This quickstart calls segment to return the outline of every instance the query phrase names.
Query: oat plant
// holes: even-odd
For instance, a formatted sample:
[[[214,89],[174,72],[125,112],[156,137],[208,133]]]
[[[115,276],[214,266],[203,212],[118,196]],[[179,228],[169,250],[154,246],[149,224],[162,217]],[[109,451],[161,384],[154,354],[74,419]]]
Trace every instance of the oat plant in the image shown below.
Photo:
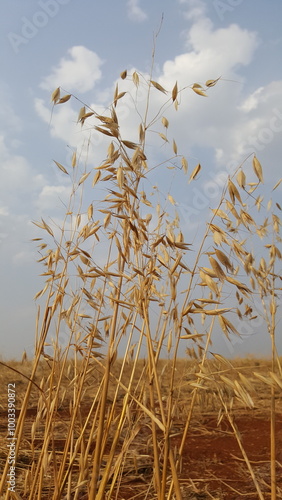
[[[271,225],[267,217],[263,219],[259,210],[264,204],[256,193],[263,179],[260,163],[255,156],[251,159],[256,181],[247,183],[244,164],[228,179],[217,207],[213,209],[200,245],[194,250],[188,234],[184,234],[174,198],[149,182],[150,173],[159,169],[161,176],[166,167],[191,182],[195,182],[202,167],[199,163],[190,172],[187,159],[178,150],[177,142],[169,136],[169,122],[165,115],[170,108],[179,109],[181,93],[193,91],[203,98],[218,82],[218,78],[179,89],[177,83],[169,90],[153,79],[153,67],[148,78],[135,71],[131,74],[123,71],[111,104],[102,115],[84,103],[78,113],[78,125],[101,134],[105,148],[105,159],[98,165],[90,148],[85,160],[74,150],[70,166],[55,161],[57,167],[69,180],[72,190],[61,225],[43,219],[34,223],[47,235],[37,241],[45,284],[35,297],[38,302],[34,359],[18,420],[16,434],[16,452],[19,460],[25,458],[25,465],[19,469],[20,496],[27,499],[119,499],[127,475],[134,472],[137,478],[140,470],[149,470],[139,498],[182,499],[181,459],[199,394],[209,386],[216,399],[220,418],[227,418],[231,424],[259,498],[263,498],[259,482],[244,449],[234,422],[233,399],[248,407],[253,407],[247,382],[242,374],[235,381],[229,376],[234,370],[231,363],[214,353],[214,365],[209,362],[214,334],[220,329],[223,336],[238,335],[238,322],[245,318],[252,320],[254,299],[262,301],[272,342],[273,366],[268,380],[272,391],[272,486],[275,499],[275,387],[281,387],[281,371],[276,350],[275,333],[278,270],[274,265],[282,256],[274,240],[269,244],[268,232]],[[183,356],[183,345],[187,355],[195,358],[198,368],[195,379],[190,384],[192,399],[183,418],[182,439],[177,450],[172,441],[172,429],[178,413],[179,390],[176,386],[176,367],[178,358]],[[138,121],[135,141],[124,137],[119,117],[119,105],[126,99],[133,100]],[[157,134],[160,144],[171,148],[171,155],[158,165],[148,146],[149,133]],[[249,244],[256,237],[265,239],[270,253],[269,264],[262,258],[258,264]],[[52,95],[54,108],[78,97],[57,88]],[[171,367],[166,383],[168,389],[164,397],[161,360],[168,355]],[[164,98],[159,110],[151,113],[151,106],[157,93]],[[274,235],[279,242],[279,218],[273,214]],[[7,462],[1,480],[1,493],[5,492]],[[147,451],[140,447],[141,435],[146,432]],[[138,94],[146,95],[145,104],[138,110]],[[35,404],[36,412],[32,418],[28,416]],[[258,221],[250,214],[257,211]],[[270,297],[270,307],[265,297]]]

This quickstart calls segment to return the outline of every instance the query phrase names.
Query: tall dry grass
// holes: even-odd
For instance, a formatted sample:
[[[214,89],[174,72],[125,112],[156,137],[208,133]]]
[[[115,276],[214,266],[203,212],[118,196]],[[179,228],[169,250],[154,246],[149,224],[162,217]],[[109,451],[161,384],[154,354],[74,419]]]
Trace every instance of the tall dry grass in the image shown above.
[[[279,218],[268,210],[258,192],[263,179],[262,167],[255,155],[252,159],[253,172],[248,182],[244,166],[249,159],[228,179],[217,207],[212,210],[201,244],[196,249],[184,238],[178,214],[171,216],[144,188],[148,174],[157,166],[150,164],[146,139],[152,127],[161,126],[160,140],[169,143],[169,124],[164,111],[172,106],[179,108],[181,90],[176,83],[172,89],[165,89],[150,76],[147,82],[137,71],[129,76],[125,70],[116,88],[112,104],[103,116],[84,104],[78,113],[78,122],[94,129],[108,141],[104,163],[92,168],[83,166],[74,152],[71,165],[55,164],[72,181],[72,191],[61,228],[42,220],[35,224],[46,233],[45,241],[38,237],[40,261],[44,268],[45,285],[35,298],[39,301],[34,356],[17,422],[16,451],[18,456],[26,454],[26,465],[18,470],[19,496],[28,499],[92,499],[117,498],[130,462],[136,469],[150,465],[152,472],[141,498],[181,499],[181,460],[196,403],[208,391],[214,399],[220,420],[225,417],[231,425],[258,497],[264,497],[235,423],[236,401],[249,408],[253,407],[250,384],[243,371],[238,375],[231,362],[216,354],[209,360],[214,335],[220,327],[223,336],[238,335],[238,321],[248,318],[250,322],[256,315],[254,302],[261,300],[272,347],[272,367],[268,377],[255,373],[271,390],[271,464],[272,500],[276,499],[275,392],[282,387],[281,369],[275,342],[280,253]],[[140,119],[137,143],[122,136],[119,121],[119,104],[126,95],[122,90],[123,80],[131,81],[137,95],[141,85],[147,92],[147,103]],[[183,356],[183,345],[188,357],[194,359],[194,375],[188,382],[192,394],[182,419],[181,441],[178,450],[172,448],[171,437],[176,419],[179,425],[179,388],[177,380],[177,359]],[[176,141],[171,140],[172,156],[181,176],[195,182],[201,169],[200,163],[190,173],[187,159],[179,153]],[[135,451],[139,434],[145,429],[148,435],[148,454],[142,458]],[[150,103],[156,91],[162,93],[164,102],[157,115],[149,119]],[[208,80],[205,85],[195,84],[186,90],[204,96],[219,80]],[[55,106],[66,102],[73,97],[56,89],[51,97]],[[0,484],[0,491],[7,499],[6,476],[9,467],[6,462]],[[98,208],[92,203],[84,204],[93,191],[99,197]],[[262,255],[255,255],[253,244],[268,250]],[[36,413],[29,427],[30,409],[36,405]],[[176,208],[175,201],[169,193],[166,201]],[[168,369],[161,358],[168,356],[171,361]],[[68,341],[62,345],[62,331],[67,333]]]

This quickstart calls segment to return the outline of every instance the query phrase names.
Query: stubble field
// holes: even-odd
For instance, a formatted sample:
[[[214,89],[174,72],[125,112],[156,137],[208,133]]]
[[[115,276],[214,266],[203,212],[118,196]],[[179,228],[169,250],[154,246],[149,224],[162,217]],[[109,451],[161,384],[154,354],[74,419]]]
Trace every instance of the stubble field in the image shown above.
[[[173,417],[169,434],[170,448],[175,451],[182,499],[256,499],[258,495],[238,442],[238,435],[264,498],[270,498],[270,407],[271,389],[258,375],[268,378],[271,366],[267,360],[244,359],[232,361],[233,369],[229,368],[229,380],[244,380],[253,403],[253,408],[247,408],[231,387],[225,387],[225,397],[232,420],[228,418],[220,401],[213,379],[201,389],[197,380],[198,365],[196,361],[179,360],[176,367],[174,388],[176,404],[172,411]],[[153,446],[151,428],[152,422],[143,407],[151,408],[148,398],[148,382],[144,368],[147,362],[140,360],[135,373],[136,382],[135,389],[139,391],[138,401],[131,398],[127,408],[126,422],[121,431],[119,443],[116,448],[113,464],[123,460],[113,489],[111,485],[115,469],[114,464],[107,485],[105,498],[118,499],[155,499]],[[16,463],[16,497],[11,493],[11,498],[30,499],[31,478],[43,445],[47,446],[44,438],[46,413],[38,404],[38,388],[34,385],[25,417],[24,432]],[[42,499],[55,499],[51,478],[58,468],[61,458],[64,453],[68,432],[72,417],[72,405],[75,367],[71,361],[66,367],[60,389],[62,393],[59,405],[55,411],[42,479]],[[10,361],[9,365],[16,371],[0,366],[1,397],[0,420],[1,447],[0,451],[1,467],[3,471],[7,455],[7,385],[13,383],[16,389],[16,420],[19,414],[28,381],[23,376],[29,377],[31,366],[29,360],[23,363]],[[91,432],[91,420],[82,434],[84,443],[73,461],[66,461],[70,488],[60,498],[86,500],[89,496],[87,481],[83,485],[78,482],[82,449],[88,454],[87,461],[90,471],[95,449],[95,438]],[[110,419],[111,427],[107,432],[103,459],[105,468],[111,450],[111,446],[123,407],[126,385],[131,373],[131,367],[130,362],[123,376],[118,395],[114,383],[107,399],[107,417],[114,411]],[[103,375],[103,366],[93,362],[73,429],[73,446],[82,432]],[[277,390],[275,399],[276,405],[276,462],[278,498],[282,498],[282,406],[281,391]],[[167,396],[170,389],[167,382],[170,378],[171,361],[160,360],[158,367],[160,374],[162,397],[165,410]],[[38,370],[35,382],[39,387],[50,372],[50,361],[44,360]],[[196,390],[195,404],[181,456],[177,456],[186,425],[193,395]],[[116,360],[112,369],[113,380],[119,376],[122,361]],[[161,458],[165,439],[163,433],[157,430],[159,452]],[[154,416],[161,419],[157,403]],[[212,374],[215,368],[214,361],[209,361]],[[167,475],[167,490],[172,477]],[[102,480],[103,466],[98,480]],[[221,372],[217,362],[217,374]]]

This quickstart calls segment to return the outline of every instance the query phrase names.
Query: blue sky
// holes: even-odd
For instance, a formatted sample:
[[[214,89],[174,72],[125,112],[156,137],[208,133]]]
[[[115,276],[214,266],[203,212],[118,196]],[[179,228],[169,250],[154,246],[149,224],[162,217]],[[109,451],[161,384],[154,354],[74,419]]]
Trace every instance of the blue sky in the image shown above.
[[[220,82],[210,90],[208,100],[190,92],[184,94],[177,117],[170,110],[167,117],[175,123],[173,130],[182,154],[187,157],[191,169],[200,161],[204,172],[195,187],[176,180],[173,185],[165,185],[165,179],[152,176],[152,182],[159,182],[163,193],[170,192],[179,203],[186,227],[200,231],[208,209],[216,200],[210,199],[201,206],[200,193],[208,197],[210,183],[215,181],[222,171],[231,171],[252,152],[256,153],[265,170],[264,195],[268,196],[272,187],[281,176],[282,98],[282,34],[281,29],[282,5],[279,0],[209,0],[167,0],[163,1],[133,0],[94,2],[90,0],[47,0],[31,1],[11,0],[2,6],[1,25],[0,131],[1,171],[0,195],[1,319],[0,351],[5,358],[21,356],[23,349],[32,354],[36,308],[33,297],[43,286],[37,251],[30,239],[44,235],[30,222],[42,218],[60,220],[64,214],[61,200],[67,199],[70,187],[53,163],[52,158],[65,165],[70,162],[72,151],[81,149],[87,135],[79,130],[75,122],[80,105],[73,100],[55,110],[51,120],[50,94],[59,85],[102,112],[110,102],[121,71],[135,69],[145,74],[150,72],[153,36],[158,31],[163,13],[163,21],[156,45],[154,79],[170,90],[177,79],[179,87],[220,77]],[[219,339],[216,349],[227,355],[268,353],[268,343],[257,333],[255,340],[250,336],[230,347]],[[129,140],[136,140],[136,119],[131,114],[132,109],[128,102],[124,107],[123,131]],[[106,154],[105,143],[93,134],[90,156],[92,162],[99,162]],[[163,158],[167,153],[152,134],[149,145],[156,158]],[[162,95],[157,93],[152,110],[160,107]],[[272,196],[281,204],[281,185]],[[188,210],[193,207],[194,217],[187,221]]]

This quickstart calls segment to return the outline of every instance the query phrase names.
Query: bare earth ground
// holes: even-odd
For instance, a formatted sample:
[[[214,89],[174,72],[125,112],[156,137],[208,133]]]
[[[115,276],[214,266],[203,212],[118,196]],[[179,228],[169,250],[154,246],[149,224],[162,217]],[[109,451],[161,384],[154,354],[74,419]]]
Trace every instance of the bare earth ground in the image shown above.
[[[206,395],[198,400],[184,448],[179,476],[184,499],[227,499],[234,500],[259,498],[256,491],[236,440],[228,422],[224,417],[218,426],[218,408],[210,395]],[[256,394],[252,395],[255,403],[254,409],[250,410],[238,404],[234,411],[236,425],[242,438],[242,442],[256,476],[265,499],[270,499],[270,391],[262,382],[256,381]],[[150,499],[156,498],[152,482],[153,460],[149,423],[145,418],[129,451],[121,479],[121,485],[118,493],[113,493],[111,500]],[[187,365],[179,377],[180,386],[179,408],[171,430],[171,443],[173,449],[178,450],[185,424],[191,391],[187,385]],[[276,421],[277,472],[278,498],[282,498],[282,398],[278,391],[276,399],[277,416]],[[28,441],[31,426],[36,417],[36,393],[27,412],[26,425],[26,449],[21,450],[18,460],[18,478],[31,466]],[[0,470],[3,469],[6,452],[7,413],[4,400],[1,395],[0,420]],[[64,449],[64,432],[70,417],[69,410],[65,407],[58,410],[57,415],[59,424],[58,437],[54,443],[58,456]],[[12,379],[17,385],[17,400],[19,405],[27,383],[19,376],[0,367],[0,379],[3,389]],[[253,369],[265,374],[269,372],[269,365],[261,361],[254,364],[254,360],[244,361],[245,375],[251,376]],[[17,493],[24,499],[29,497],[23,493],[23,486],[19,480]],[[81,408],[81,416],[86,415],[90,406],[86,397],[85,407]],[[35,448],[40,449],[42,441],[39,436],[34,440]],[[52,498],[52,492],[46,487],[44,499]],[[87,500],[88,496],[84,490],[78,496],[82,500]],[[160,431],[159,445],[161,450],[163,437]],[[134,422],[134,407],[131,411]],[[106,449],[105,461],[109,450]],[[91,451],[95,450],[94,442]],[[20,364],[16,367],[21,370]],[[164,395],[166,388],[164,383]]]

